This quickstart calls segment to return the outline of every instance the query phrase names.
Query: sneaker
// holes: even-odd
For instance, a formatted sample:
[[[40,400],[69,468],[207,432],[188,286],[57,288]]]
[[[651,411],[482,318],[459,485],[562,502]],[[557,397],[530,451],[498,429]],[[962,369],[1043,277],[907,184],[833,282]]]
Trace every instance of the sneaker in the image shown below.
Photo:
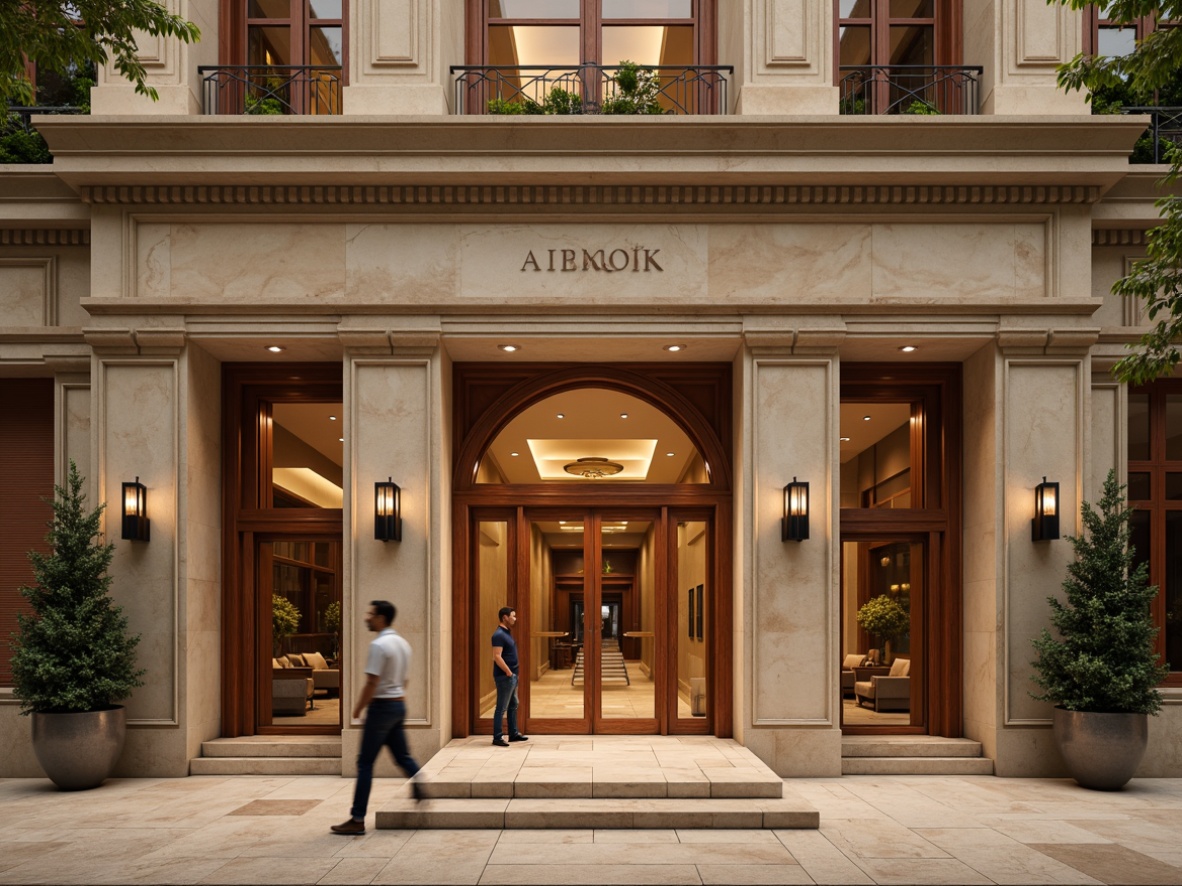
[[[529,741],[528,737],[520,733],[515,735],[510,736],[508,740],[510,742],[520,742]]]
[[[331,826],[331,831],[338,834],[349,835],[357,835],[364,834],[366,829],[364,821],[359,821],[351,818],[341,824]]]
[[[503,739],[498,739],[494,738],[492,742],[492,746],[503,747],[509,747],[509,742]]]
[[[413,797],[416,802],[420,802],[428,799],[429,795],[424,786],[417,781],[411,781],[411,788]]]

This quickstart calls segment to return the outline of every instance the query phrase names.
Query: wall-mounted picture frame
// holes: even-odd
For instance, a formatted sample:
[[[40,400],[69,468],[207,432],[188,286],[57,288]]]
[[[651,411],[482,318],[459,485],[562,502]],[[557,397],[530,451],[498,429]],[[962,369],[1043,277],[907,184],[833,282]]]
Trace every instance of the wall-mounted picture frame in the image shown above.
[[[692,587],[687,590],[687,631],[688,639],[693,640],[695,635],[695,589]]]
[[[704,634],[702,630],[704,620],[702,616],[706,611],[706,602],[702,598],[704,590],[701,584],[697,588],[697,618],[694,624],[694,635],[700,640],[704,638]]]

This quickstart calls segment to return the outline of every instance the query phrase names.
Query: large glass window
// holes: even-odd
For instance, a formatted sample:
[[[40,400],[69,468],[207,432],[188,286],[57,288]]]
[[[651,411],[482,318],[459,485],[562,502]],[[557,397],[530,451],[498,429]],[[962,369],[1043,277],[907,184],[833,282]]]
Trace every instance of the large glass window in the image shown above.
[[[1182,684],[1182,380],[1164,380],[1145,387],[1131,389],[1128,396],[1128,500],[1134,510],[1132,543],[1135,549],[1137,561],[1149,563],[1149,581],[1160,589],[1152,608],[1160,631],[1156,645],[1172,671],[1166,682]]]
[[[340,92],[346,68],[346,0],[247,0],[244,12],[246,77],[250,86],[245,95],[244,109],[247,113],[266,114],[298,113],[311,114],[340,114]]]

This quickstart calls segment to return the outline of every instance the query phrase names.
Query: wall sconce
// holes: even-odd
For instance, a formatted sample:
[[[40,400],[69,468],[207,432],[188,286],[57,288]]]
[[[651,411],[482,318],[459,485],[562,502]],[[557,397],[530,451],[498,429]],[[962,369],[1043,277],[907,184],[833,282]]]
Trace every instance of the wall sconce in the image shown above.
[[[793,540],[799,542],[809,538],[809,482],[799,482],[794,475],[793,481],[784,487],[784,515],[782,519],[782,541]]]
[[[150,522],[146,514],[146,488],[136,475],[135,482],[122,482],[122,528],[121,537],[126,540],[141,541],[146,542],[150,540]]]
[[[1058,504],[1060,491],[1058,482],[1048,482],[1044,475],[1043,482],[1037,485],[1035,489],[1035,515],[1032,521],[1032,541],[1048,541],[1060,538],[1059,509]]]
[[[402,537],[400,487],[389,478],[387,482],[375,482],[375,539],[385,542],[392,540],[400,542]]]

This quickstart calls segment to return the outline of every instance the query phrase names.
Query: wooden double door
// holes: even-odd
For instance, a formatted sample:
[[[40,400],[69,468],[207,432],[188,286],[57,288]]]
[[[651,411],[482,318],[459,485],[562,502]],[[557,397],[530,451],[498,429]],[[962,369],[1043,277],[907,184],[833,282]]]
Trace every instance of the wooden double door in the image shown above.
[[[712,515],[710,509],[639,508],[527,508],[474,510],[471,521],[469,675],[473,732],[490,733],[496,698],[491,655],[492,636],[502,606],[514,607],[518,618],[514,631],[520,666],[520,728],[531,733],[624,734],[710,733],[713,729],[716,611]]]

